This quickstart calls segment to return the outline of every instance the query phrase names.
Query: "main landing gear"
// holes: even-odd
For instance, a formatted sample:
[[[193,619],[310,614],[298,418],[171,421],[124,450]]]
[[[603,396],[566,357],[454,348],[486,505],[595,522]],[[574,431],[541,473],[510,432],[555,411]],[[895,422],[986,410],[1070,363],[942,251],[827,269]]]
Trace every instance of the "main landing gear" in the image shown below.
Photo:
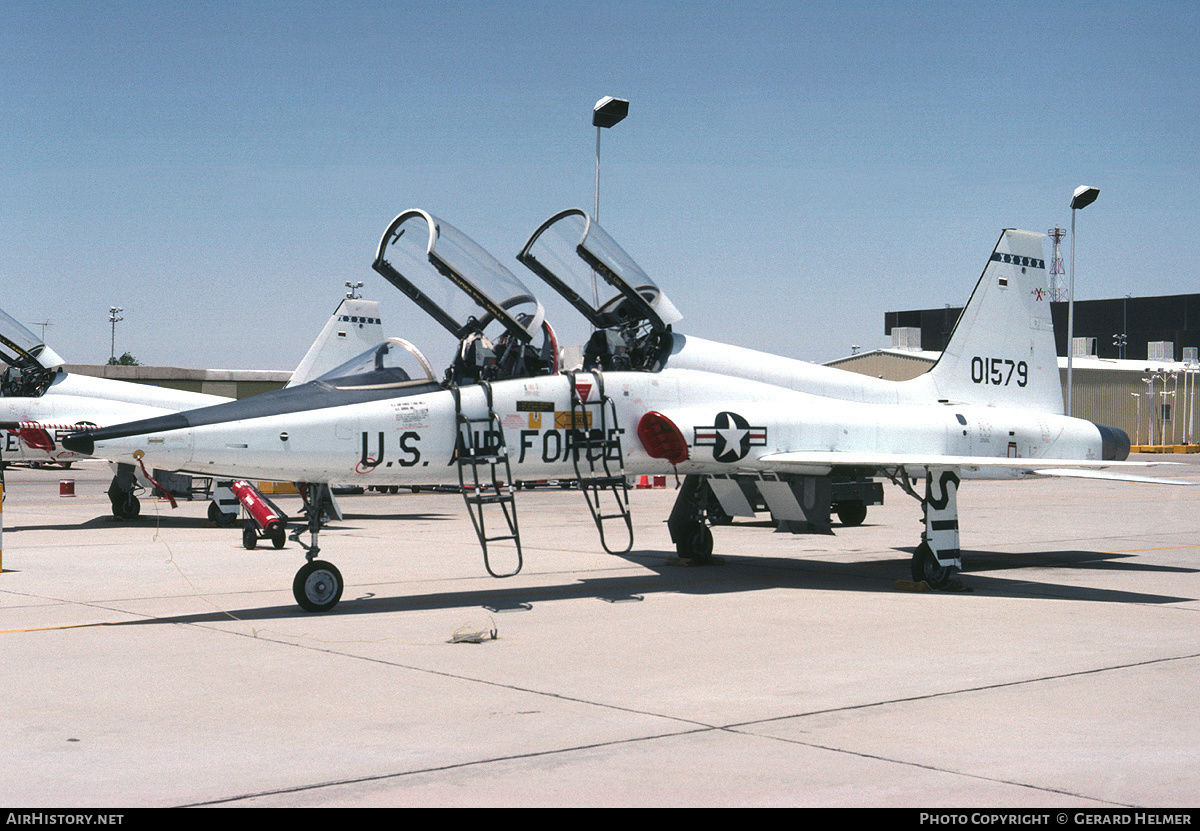
[[[334,512],[331,493],[327,484],[316,484],[300,483],[299,490],[302,497],[310,540],[308,545],[300,538],[305,529],[301,527],[294,532],[291,538],[305,549],[308,562],[298,570],[293,582],[293,593],[298,604],[305,610],[311,612],[323,612],[331,610],[341,598],[344,587],[344,581],[338,569],[330,563],[316,558],[319,553],[318,534],[327,512],[331,517]]]
[[[935,589],[963,589],[954,576],[961,568],[961,558],[956,494],[960,481],[956,468],[926,467],[924,494],[917,492],[919,479],[911,480],[903,467],[889,472],[889,478],[922,504],[924,529],[910,564],[912,581],[925,583]],[[689,474],[684,480],[668,520],[668,528],[679,557],[697,564],[711,562],[713,553],[713,537],[710,525],[727,521],[728,517],[703,477]],[[852,526],[862,523],[866,513],[866,501],[850,493],[835,504],[842,525]],[[830,503],[827,488],[824,495],[814,501],[818,511],[803,514],[811,529],[828,532],[826,523],[812,521],[828,515]],[[784,483],[798,499],[806,493],[810,482],[820,484],[813,476],[804,481],[803,493],[793,487],[791,482]],[[774,484],[770,479],[759,483],[760,491],[763,483]]]
[[[117,471],[107,491],[112,508],[113,516],[119,519],[128,520],[137,518],[140,513],[140,502],[135,493],[138,487],[134,465],[121,463],[117,465]]]
[[[922,504],[925,526],[920,543],[915,550],[910,565],[913,582],[924,582],[934,589],[948,588],[955,582],[953,574],[962,569],[956,494],[961,480],[954,469],[927,467],[925,471],[925,493],[923,497],[917,493],[905,470],[901,469],[893,475],[893,481]]]
[[[941,563],[928,543],[923,541],[918,546],[913,555],[910,565],[911,575],[914,582],[925,582],[932,588],[942,588],[949,584],[952,573],[952,567]]]
[[[667,522],[669,531],[679,557],[696,564],[711,563],[713,548],[713,535],[708,522],[725,514],[710,517],[720,509],[700,475],[689,474],[685,477]]]

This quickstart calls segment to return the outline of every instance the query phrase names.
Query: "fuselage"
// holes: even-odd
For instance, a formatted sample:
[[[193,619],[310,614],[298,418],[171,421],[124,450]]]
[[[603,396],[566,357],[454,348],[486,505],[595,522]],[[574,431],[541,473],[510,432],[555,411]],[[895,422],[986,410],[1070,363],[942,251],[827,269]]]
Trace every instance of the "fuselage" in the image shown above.
[[[787,453],[852,454],[1101,460],[1103,437],[1091,422],[1027,410],[944,403],[865,403],[809,393],[752,380],[690,369],[667,369],[660,372],[611,372],[602,374],[603,390],[614,406],[604,430],[619,443],[625,474],[752,472],[779,468],[769,457]],[[372,400],[297,411],[293,410],[228,420],[203,416],[205,410],[173,416],[171,424],[126,425],[125,435],[94,434],[94,453],[105,458],[203,475],[373,485],[457,483],[456,450],[463,446],[453,392],[424,388]],[[474,446],[498,446],[500,432],[514,480],[571,477],[577,456],[617,450],[580,449],[580,437],[601,430],[597,403],[600,392],[594,375],[581,372],[576,386],[591,404],[588,428],[572,412],[572,382],[566,374],[497,381],[490,385],[498,429],[474,422]],[[652,454],[638,437],[638,425],[652,412],[672,424],[687,447],[687,458],[675,465]],[[484,386],[460,388],[462,415],[480,420],[489,413]],[[835,464],[813,464],[811,473],[828,472]],[[228,408],[206,408],[212,416]]]

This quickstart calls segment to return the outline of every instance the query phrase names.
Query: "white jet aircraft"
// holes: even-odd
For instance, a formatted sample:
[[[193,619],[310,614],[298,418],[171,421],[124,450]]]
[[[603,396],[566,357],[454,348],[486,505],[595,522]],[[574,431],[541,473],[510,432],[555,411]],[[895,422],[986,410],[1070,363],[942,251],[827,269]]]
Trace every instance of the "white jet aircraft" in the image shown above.
[[[63,437],[79,430],[128,422],[176,412],[232,402],[232,398],[65,372],[63,359],[19,322],[0,310],[0,361],[8,365],[0,378],[0,432],[3,460],[68,465],[84,456],[62,446]],[[308,381],[377,343],[383,335],[378,302],[355,297],[352,292],[342,300],[290,379],[289,386]],[[128,520],[141,512],[136,490],[149,484],[140,466],[119,464],[109,494],[115,516]],[[217,499],[210,508],[210,519],[223,513]]]
[[[440,484],[459,481],[491,574],[508,577],[522,566],[513,484],[522,480],[574,479],[585,493],[606,549],[605,520],[622,519],[633,544],[625,491],[627,477],[675,471],[686,476],[668,525],[680,556],[703,561],[712,554],[711,523],[722,513],[746,513],[750,484],[776,517],[826,531],[835,485],[869,476],[888,477],[921,503],[926,524],[912,562],[913,577],[941,587],[961,565],[956,495],[961,479],[1072,475],[1166,482],[1099,470],[1127,465],[1129,441],[1123,431],[1064,416],[1040,234],[1004,230],[939,362],[925,375],[906,382],[891,382],[685,337],[670,330],[678,314],[658,289],[582,211],[564,211],[538,230],[518,258],[553,285],[570,256],[547,253],[544,232],[575,244],[573,253],[618,293],[601,304],[599,289],[579,293],[561,278],[557,287],[598,327],[584,355],[585,368],[560,372],[548,354],[555,337],[531,291],[459,231],[422,210],[399,215],[382,238],[374,267],[463,340],[454,365],[440,381],[422,354],[408,342],[394,338],[309,384],[228,404],[81,433],[64,440],[69,448],[124,463],[144,462],[197,474],[321,483],[354,481],[365,486]],[[305,499],[311,543],[292,587],[299,605],[310,611],[330,610],[340,599],[344,581],[334,565],[316,558],[322,506],[317,499]],[[454,285],[481,316],[448,313],[433,293]],[[488,545],[499,540],[516,545],[516,569],[496,572],[489,561]],[[497,535],[484,522],[485,508],[504,519]],[[605,514],[599,499],[606,491],[616,497],[616,512]]]

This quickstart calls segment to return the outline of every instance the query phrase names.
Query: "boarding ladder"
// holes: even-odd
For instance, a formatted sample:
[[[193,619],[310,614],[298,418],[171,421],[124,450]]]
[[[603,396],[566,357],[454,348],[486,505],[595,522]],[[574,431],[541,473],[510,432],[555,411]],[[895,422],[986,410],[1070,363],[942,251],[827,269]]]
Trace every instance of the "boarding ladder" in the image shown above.
[[[571,387],[571,422],[568,427],[571,444],[571,453],[578,485],[584,495],[598,530],[604,550],[612,555],[630,551],[633,543],[632,521],[629,509],[628,484],[625,475],[615,404],[605,392],[603,374],[598,371],[568,373]],[[626,530],[627,543],[619,550],[610,547],[605,534],[605,520],[622,519]],[[612,493],[614,512],[603,513],[604,492]]]
[[[451,386],[455,404],[457,437],[455,454],[461,491],[483,552],[486,570],[494,577],[510,577],[520,572],[523,562],[515,505],[515,488],[500,419],[494,411],[492,387],[488,382],[480,382],[486,404],[486,414],[473,418],[464,412],[461,389]],[[489,543],[512,541],[516,551],[516,566],[512,571],[500,572],[493,569],[489,552]],[[483,510],[489,506],[498,506],[508,532],[488,536]]]

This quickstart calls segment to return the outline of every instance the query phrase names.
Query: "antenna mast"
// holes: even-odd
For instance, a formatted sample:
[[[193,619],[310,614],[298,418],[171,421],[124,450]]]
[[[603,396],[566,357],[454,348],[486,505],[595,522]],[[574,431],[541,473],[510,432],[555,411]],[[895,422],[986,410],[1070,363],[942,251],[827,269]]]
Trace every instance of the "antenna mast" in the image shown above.
[[[1067,300],[1068,290],[1064,284],[1065,271],[1060,253],[1060,242],[1067,232],[1063,229],[1055,227],[1047,232],[1053,241],[1053,251],[1049,273],[1051,300],[1058,302]]]

